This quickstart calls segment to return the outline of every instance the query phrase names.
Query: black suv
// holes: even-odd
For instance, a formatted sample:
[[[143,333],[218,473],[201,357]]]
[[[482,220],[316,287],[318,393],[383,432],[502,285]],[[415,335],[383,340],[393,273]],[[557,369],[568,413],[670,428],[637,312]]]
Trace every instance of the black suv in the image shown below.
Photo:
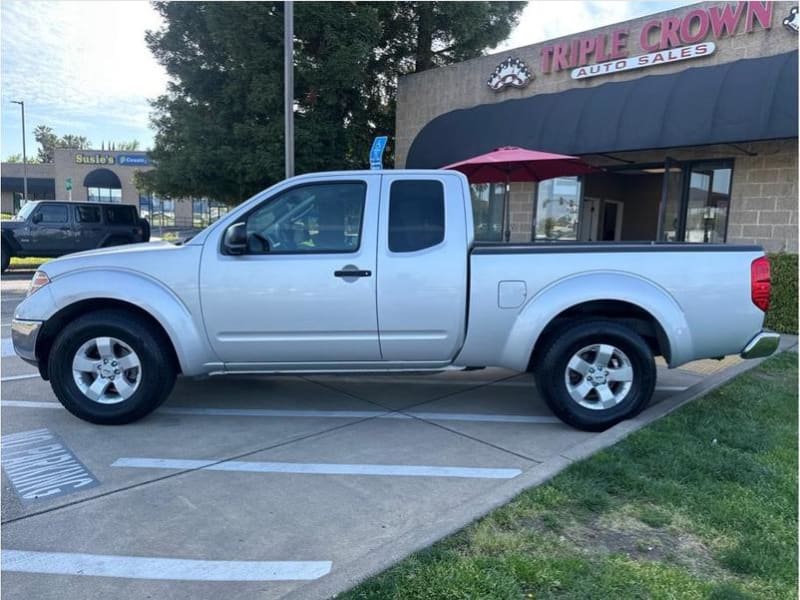
[[[150,228],[148,222],[140,218],[135,206],[119,204],[54,201],[29,201],[12,220],[2,221],[2,236],[0,244],[2,248],[2,257],[0,264],[2,271],[6,270],[12,257],[56,257],[79,251],[124,244],[150,241]]]

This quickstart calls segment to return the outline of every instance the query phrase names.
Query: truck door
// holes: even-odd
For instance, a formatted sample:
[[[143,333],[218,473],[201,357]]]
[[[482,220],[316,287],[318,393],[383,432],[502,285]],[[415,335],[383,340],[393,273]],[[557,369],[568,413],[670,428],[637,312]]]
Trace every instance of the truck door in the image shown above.
[[[105,235],[105,231],[101,222],[101,214],[100,205],[81,204],[74,207],[75,219],[75,225],[78,242],[76,249],[84,250],[98,248]]]
[[[291,369],[291,363],[301,363],[304,368],[321,368],[334,363],[380,361],[376,308],[376,247],[380,174],[351,176],[343,175],[305,181],[283,189],[260,203],[237,221],[246,223],[247,249],[244,255],[226,255],[222,248],[223,227],[208,237],[204,246],[200,275],[202,310],[210,343],[221,360],[230,365],[265,363]]]
[[[35,210],[30,218],[30,245],[25,247],[26,252],[31,256],[36,256],[38,251],[45,255],[58,255],[76,251],[78,249],[70,221],[70,217],[67,205],[63,204],[53,204],[41,203]]]
[[[468,279],[468,246],[472,236],[468,235],[466,210],[471,209],[460,178],[449,174],[420,173],[418,177],[408,173],[394,175],[388,170],[382,177],[378,251],[378,317],[381,351],[384,360],[441,363],[449,362],[461,347],[465,335]]]

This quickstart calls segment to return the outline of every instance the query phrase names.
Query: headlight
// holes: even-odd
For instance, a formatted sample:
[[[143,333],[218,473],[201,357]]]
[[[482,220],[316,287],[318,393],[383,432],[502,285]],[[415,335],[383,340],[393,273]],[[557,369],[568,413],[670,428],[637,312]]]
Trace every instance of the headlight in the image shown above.
[[[46,273],[42,271],[36,271],[33,276],[29,284],[27,292],[26,297],[31,295],[42,287],[50,283],[50,280]]]

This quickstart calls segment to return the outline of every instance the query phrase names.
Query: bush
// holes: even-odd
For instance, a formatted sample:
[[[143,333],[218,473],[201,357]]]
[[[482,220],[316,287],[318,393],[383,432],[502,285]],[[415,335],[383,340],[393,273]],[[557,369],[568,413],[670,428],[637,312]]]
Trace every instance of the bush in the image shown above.
[[[771,267],[772,291],[770,307],[765,320],[765,326],[778,332],[796,334],[798,333],[798,254],[777,253],[769,255]]]

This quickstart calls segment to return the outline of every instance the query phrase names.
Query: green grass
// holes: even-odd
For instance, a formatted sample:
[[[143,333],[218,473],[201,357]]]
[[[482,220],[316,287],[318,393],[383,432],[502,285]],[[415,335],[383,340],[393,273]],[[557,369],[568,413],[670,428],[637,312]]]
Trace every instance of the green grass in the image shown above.
[[[443,541],[337,597],[347,599],[416,599],[425,600],[543,598],[593,599],[618,598],[705,598],[713,600],[797,598],[797,354],[789,353],[776,356],[749,373],[638,432],[617,445],[568,468],[549,483],[522,493],[512,502]]]
[[[42,264],[50,260],[49,258],[31,257],[12,257],[10,263],[9,269],[31,270],[37,268]]]

